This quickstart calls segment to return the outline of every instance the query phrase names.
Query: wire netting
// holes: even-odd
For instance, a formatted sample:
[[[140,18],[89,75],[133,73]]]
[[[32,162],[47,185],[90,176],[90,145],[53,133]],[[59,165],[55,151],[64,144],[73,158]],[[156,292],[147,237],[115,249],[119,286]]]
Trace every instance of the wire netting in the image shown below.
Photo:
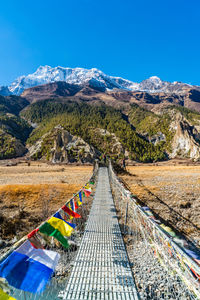
[[[132,264],[132,269],[141,298],[142,299],[200,299],[200,270],[199,266],[191,257],[187,255],[181,247],[159,226],[159,220],[156,220],[151,212],[146,213],[118,178],[113,170],[111,163],[109,164],[109,174],[114,198],[119,220],[124,237],[130,261]]]

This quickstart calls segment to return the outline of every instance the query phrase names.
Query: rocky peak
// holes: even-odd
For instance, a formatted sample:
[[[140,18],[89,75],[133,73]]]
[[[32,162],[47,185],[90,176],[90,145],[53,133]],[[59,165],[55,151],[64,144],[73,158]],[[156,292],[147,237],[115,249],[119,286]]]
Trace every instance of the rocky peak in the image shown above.
[[[148,79],[142,81],[139,86],[139,90],[143,90],[151,92],[160,91],[164,88],[169,85],[169,82],[165,81],[162,81],[159,77],[155,76],[153,76]]]
[[[177,113],[174,118],[174,120],[171,124],[171,128],[175,133],[172,143],[172,153],[170,154],[170,158],[181,157],[185,157],[190,158],[195,160],[199,160],[200,158],[200,145],[198,141],[194,138],[197,138],[198,133],[194,126],[190,125],[189,123],[184,117],[181,113]]]

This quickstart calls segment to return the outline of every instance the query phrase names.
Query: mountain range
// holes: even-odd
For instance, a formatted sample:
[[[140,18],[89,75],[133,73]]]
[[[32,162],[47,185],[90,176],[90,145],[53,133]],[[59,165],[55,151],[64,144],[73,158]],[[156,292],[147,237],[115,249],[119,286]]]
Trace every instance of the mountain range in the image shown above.
[[[123,156],[130,161],[150,162],[178,157],[200,160],[200,87],[178,82],[171,83],[162,80],[154,76],[140,83],[136,83],[117,77],[108,76],[96,69],[87,70],[80,68],[73,69],[60,67],[52,68],[48,66],[38,68],[36,72],[27,76],[23,76],[14,81],[9,87],[0,87],[0,159],[11,158],[24,155],[32,159],[42,159],[57,162],[71,163],[76,162],[91,162],[103,153],[110,156],[116,160],[120,160]]]
[[[200,86],[193,86],[185,83],[177,82],[172,82],[163,81],[159,78],[157,76],[153,76],[139,83],[133,82],[129,80],[119,77],[115,77],[104,74],[103,72],[99,70],[94,68],[90,69],[78,68],[65,68],[60,66],[53,68],[49,66],[40,66],[33,74],[25,75],[21,76],[15,80],[7,87],[4,86],[0,87],[0,95],[8,95],[12,94],[19,95],[26,89],[32,87],[45,84],[59,81],[63,81],[69,84],[74,84],[82,86],[88,84],[93,87],[98,88],[102,90],[108,90],[119,89],[133,91],[144,91],[152,93],[156,92],[175,93],[183,94],[188,88],[194,88],[200,90]]]

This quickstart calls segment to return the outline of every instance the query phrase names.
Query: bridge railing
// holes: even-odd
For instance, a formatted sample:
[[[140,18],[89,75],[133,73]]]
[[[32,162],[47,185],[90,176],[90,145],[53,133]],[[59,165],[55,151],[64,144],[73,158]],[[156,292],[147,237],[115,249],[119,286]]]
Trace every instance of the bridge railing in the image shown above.
[[[178,275],[192,293],[194,297],[200,299],[200,256],[194,251],[196,250],[180,245],[181,244],[188,244],[182,237],[172,236],[173,231],[165,231],[170,228],[162,225],[160,221],[156,219],[148,207],[143,207],[137,203],[137,200],[119,179],[113,169],[111,162],[109,162],[109,176],[113,194],[116,202],[117,200],[120,211],[124,210],[122,215],[124,226],[124,231],[127,232],[132,230],[132,234],[138,235],[139,234],[146,246],[147,246],[152,250],[152,254],[156,255],[159,260],[170,273]]]

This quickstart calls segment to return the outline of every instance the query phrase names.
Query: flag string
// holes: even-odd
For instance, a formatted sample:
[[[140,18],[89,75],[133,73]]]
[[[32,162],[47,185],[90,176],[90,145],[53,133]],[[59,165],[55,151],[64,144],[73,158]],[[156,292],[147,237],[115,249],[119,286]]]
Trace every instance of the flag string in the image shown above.
[[[80,218],[80,215],[69,208],[68,207],[71,201],[77,198],[78,207],[82,204],[83,190],[90,189],[89,184],[95,184],[93,182],[98,169],[95,164],[92,176],[87,183],[66,202],[57,211],[44,221],[36,228],[14,244],[0,259],[0,276],[6,279],[9,285],[20,290],[22,293],[24,299],[26,300],[26,292],[37,293],[43,292],[47,283],[50,279],[60,258],[60,254],[50,250],[45,250],[38,237],[36,234],[39,231],[44,234],[49,235],[56,238],[65,248],[70,247],[65,236],[70,236],[76,225],[70,222],[69,218],[64,220],[59,212],[64,212],[64,207],[70,218]],[[45,224],[52,228],[56,235],[40,230],[41,227]],[[24,278],[20,275],[25,272],[29,275]],[[37,276],[34,278],[35,273],[34,268],[37,270]],[[30,277],[33,279],[30,285]],[[0,292],[3,296],[4,291]],[[20,269],[25,271],[21,273]],[[31,258],[30,262],[27,258]],[[20,260],[18,264],[18,259]]]

